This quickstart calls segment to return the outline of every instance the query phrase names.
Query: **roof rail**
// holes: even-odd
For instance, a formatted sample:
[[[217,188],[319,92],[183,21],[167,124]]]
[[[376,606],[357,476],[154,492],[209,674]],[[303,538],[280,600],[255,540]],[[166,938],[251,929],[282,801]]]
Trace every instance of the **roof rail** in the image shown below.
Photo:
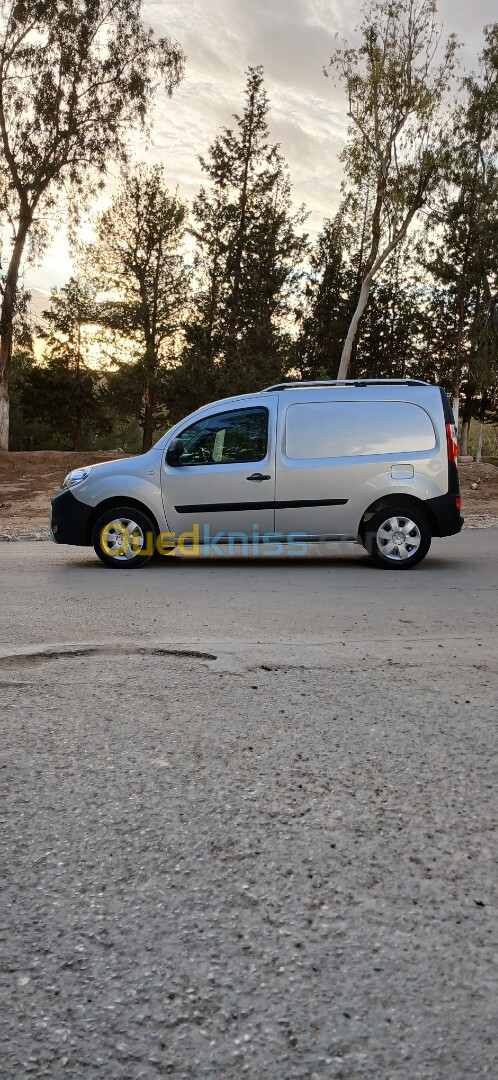
[[[270,392],[291,389],[320,388],[321,387],[345,386],[364,387],[372,385],[380,385],[428,386],[432,384],[422,380],[406,378],[407,379],[373,379],[339,380],[297,381],[276,384],[266,388],[263,392]]]

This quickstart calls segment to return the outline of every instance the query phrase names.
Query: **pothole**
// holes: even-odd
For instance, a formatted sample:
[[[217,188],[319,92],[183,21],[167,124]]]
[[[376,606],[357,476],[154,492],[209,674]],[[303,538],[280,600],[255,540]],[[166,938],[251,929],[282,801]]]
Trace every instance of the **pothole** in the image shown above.
[[[8,669],[14,667],[34,666],[56,660],[78,658],[92,656],[108,656],[112,657],[135,656],[173,657],[191,659],[198,659],[204,661],[213,661],[217,659],[217,654],[189,648],[177,648],[166,646],[135,646],[130,643],[120,645],[88,645],[61,647],[47,647],[27,652],[21,652],[0,657],[0,669]]]

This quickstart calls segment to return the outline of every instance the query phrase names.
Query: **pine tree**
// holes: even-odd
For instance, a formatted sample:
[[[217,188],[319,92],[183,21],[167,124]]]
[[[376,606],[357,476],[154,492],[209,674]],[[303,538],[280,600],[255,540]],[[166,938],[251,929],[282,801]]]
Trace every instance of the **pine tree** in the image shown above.
[[[408,273],[409,257],[407,245],[399,246],[373,285],[369,304],[364,315],[355,353],[353,357],[350,373],[353,378],[404,378],[413,376],[426,350],[426,334],[429,329],[424,288]]]
[[[293,355],[293,364],[299,371],[303,379],[335,378],[342,350],[342,346],[350,320],[351,294],[355,275],[348,265],[347,239],[343,216],[340,212],[334,219],[325,221],[322,231],[312,252],[303,308],[300,319],[300,328]]]
[[[185,341],[181,365],[171,371],[169,381],[169,396],[173,417],[178,418],[219,395],[218,378],[218,365],[224,342],[224,316],[228,289],[225,270],[227,253],[226,248],[228,228],[228,200],[226,191],[219,187],[212,191],[202,188],[193,205],[194,226],[190,229],[196,242],[194,258],[194,277],[196,288],[191,310],[184,325]]]
[[[300,233],[306,216],[303,209],[293,212],[287,168],[277,147],[268,144],[268,99],[263,83],[263,70],[258,67],[248,70],[244,112],[235,116],[235,128],[224,128],[201,163],[209,184],[203,187],[194,204],[194,233],[197,243],[195,263],[198,291],[193,312],[187,327],[187,345],[176,383],[176,393],[188,392],[192,405],[199,403],[204,392],[211,396],[255,390],[281,377],[286,365],[289,343],[287,328],[291,309],[290,292],[307,244],[307,238]]]
[[[88,283],[74,276],[61,290],[54,289],[51,295],[50,306],[43,314],[44,320],[37,332],[44,344],[41,364],[32,364],[24,375],[22,386],[22,409],[27,421],[39,419],[47,423],[52,430],[68,439],[74,452],[81,450],[83,422],[87,420],[105,425],[105,415],[100,390],[101,376],[92,361],[93,336],[92,327],[95,315],[94,295]]]
[[[96,241],[86,248],[83,259],[87,274],[91,276],[100,293],[97,320],[115,335],[119,350],[127,349],[126,359],[117,360],[118,372],[108,378],[113,404],[129,416],[137,416],[143,428],[143,452],[151,448],[156,424],[163,421],[167,412],[169,370],[177,361],[188,294],[188,271],[183,253],[186,207],[177,196],[169,193],[165,185],[163,167],[140,165],[123,171],[120,185],[108,209],[101,214],[96,224]]]

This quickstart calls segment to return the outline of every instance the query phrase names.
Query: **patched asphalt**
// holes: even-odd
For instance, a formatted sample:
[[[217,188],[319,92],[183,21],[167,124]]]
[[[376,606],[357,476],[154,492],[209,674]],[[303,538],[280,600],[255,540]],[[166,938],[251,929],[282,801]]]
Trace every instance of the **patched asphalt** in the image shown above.
[[[498,1070],[497,774],[496,735],[498,703],[497,533],[489,530],[435,545],[434,557],[410,575],[370,571],[360,553],[293,565],[223,564],[220,560],[149,568],[124,576],[93,563],[88,554],[39,545],[9,545],[0,576],[4,604],[0,675],[2,827],[0,835],[3,1074],[8,1077],[185,1078],[438,1078],[494,1077]]]

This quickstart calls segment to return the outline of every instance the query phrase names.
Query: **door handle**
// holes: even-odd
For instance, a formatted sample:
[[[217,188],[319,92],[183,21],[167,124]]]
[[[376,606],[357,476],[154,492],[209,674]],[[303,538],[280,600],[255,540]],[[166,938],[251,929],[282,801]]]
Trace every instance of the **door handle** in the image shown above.
[[[266,480],[270,480],[272,476],[268,475],[259,473],[254,473],[246,478],[246,480],[254,482],[259,483]]]

